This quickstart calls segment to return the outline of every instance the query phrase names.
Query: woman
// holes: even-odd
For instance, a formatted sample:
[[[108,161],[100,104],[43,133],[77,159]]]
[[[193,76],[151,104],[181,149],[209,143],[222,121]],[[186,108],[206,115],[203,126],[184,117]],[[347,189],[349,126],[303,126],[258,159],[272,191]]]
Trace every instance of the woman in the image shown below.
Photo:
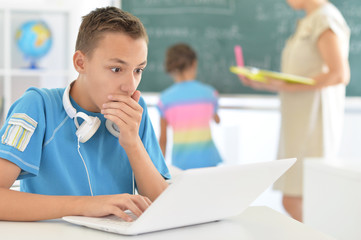
[[[279,92],[281,104],[281,125],[278,158],[298,157],[297,163],[275,184],[275,188],[283,192],[283,205],[288,213],[297,220],[302,221],[302,205],[303,159],[310,157],[320,157],[331,158],[336,155],[340,144],[343,120],[345,93],[345,87],[349,82],[350,74],[348,58],[350,31],[343,17],[337,8],[326,0],[287,0],[288,4],[295,10],[302,10],[306,13],[305,17],[298,21],[297,28],[295,32],[287,41],[283,51],[281,64],[282,72],[311,78],[315,79],[315,85],[308,85],[289,83],[268,78],[267,83],[255,82],[243,77],[240,78],[244,84],[254,88],[259,89]]]

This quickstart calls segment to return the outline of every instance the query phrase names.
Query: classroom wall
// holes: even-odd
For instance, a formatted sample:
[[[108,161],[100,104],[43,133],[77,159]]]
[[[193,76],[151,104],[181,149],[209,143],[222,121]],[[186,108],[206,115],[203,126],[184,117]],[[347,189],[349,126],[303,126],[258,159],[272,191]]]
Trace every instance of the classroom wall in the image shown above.
[[[277,96],[239,97],[221,97],[219,114],[221,119],[220,125],[212,124],[212,133],[214,140],[222,155],[226,164],[241,163],[246,163],[262,161],[269,161],[277,159],[277,152],[279,135],[280,119],[280,114],[278,110],[279,102]],[[359,162],[361,165],[361,152],[359,144],[361,141],[361,98],[347,98],[343,131],[340,151],[338,155],[339,159],[334,161]],[[149,105],[149,113],[157,136],[159,136],[159,115],[157,110],[154,106],[157,102],[158,94],[144,94],[144,98]],[[167,162],[170,162],[171,156],[172,135],[168,135],[168,149],[166,157]]]

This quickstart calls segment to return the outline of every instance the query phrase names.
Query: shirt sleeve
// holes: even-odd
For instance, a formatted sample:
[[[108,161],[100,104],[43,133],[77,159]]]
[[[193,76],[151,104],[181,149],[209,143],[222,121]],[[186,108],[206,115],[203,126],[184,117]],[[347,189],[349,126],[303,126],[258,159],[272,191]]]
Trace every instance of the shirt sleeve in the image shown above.
[[[0,131],[1,140],[0,145],[0,157],[9,161],[17,165],[22,170],[18,178],[19,179],[37,175],[39,171],[45,127],[44,101],[41,95],[35,91],[28,91],[12,105],[9,111],[5,122]]]
[[[314,29],[312,33],[312,37],[316,42],[320,36],[327,30],[329,29],[334,32],[337,36],[342,36],[344,32],[343,31],[342,25],[335,17],[324,14],[317,16],[314,21]]]
[[[139,101],[139,103],[143,109],[143,114],[139,132],[141,138],[145,148],[147,151],[150,158],[157,169],[162,176],[166,179],[170,179],[171,177],[169,171],[167,167],[161,150],[151,122],[148,114],[147,107],[142,97]]]

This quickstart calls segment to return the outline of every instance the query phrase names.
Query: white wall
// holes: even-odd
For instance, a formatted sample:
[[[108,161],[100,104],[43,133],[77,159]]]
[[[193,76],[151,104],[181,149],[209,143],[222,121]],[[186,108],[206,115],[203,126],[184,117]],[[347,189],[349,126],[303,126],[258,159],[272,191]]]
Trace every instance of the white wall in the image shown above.
[[[221,97],[219,114],[221,119],[221,124],[212,124],[212,134],[215,142],[224,158],[226,164],[275,160],[277,156],[278,141],[279,137],[280,117],[278,109],[279,101],[276,96],[239,96],[231,97]],[[361,164],[361,150],[360,146],[361,138],[361,98],[347,98],[342,140],[339,155],[339,159],[346,161],[359,161]],[[149,111],[156,133],[159,134],[159,115],[157,111],[153,106],[157,103],[158,94],[144,94],[145,99],[150,106]],[[167,152],[167,160],[170,161],[170,152]],[[168,138],[169,142],[168,145],[171,146],[171,138]]]

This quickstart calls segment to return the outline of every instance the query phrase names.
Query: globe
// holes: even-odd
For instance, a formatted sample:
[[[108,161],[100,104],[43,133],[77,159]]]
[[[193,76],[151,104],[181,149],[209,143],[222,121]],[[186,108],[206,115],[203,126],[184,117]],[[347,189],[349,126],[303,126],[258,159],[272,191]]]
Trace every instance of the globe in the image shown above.
[[[30,60],[30,68],[34,69],[38,68],[37,65],[37,61],[41,58],[48,53],[52,45],[52,37],[50,29],[44,21],[40,20],[32,20],[24,23],[20,26],[16,32],[16,37],[15,35],[17,45],[23,54],[26,60]]]

